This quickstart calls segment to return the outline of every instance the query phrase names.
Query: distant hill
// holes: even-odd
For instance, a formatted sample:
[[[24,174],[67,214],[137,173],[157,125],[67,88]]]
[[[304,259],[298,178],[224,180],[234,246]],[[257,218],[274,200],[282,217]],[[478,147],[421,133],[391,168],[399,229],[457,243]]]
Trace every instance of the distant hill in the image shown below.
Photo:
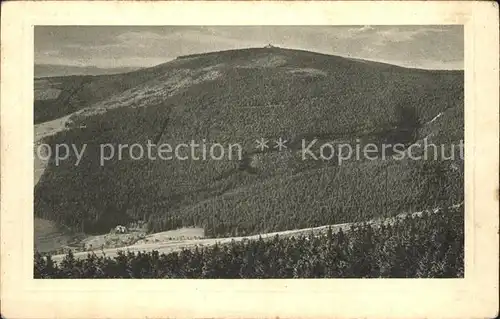
[[[415,143],[426,137],[434,143],[456,143],[463,138],[463,71],[436,71],[409,69],[388,64],[357,60],[311,52],[277,48],[273,47],[216,52],[182,57],[154,67],[117,75],[59,77],[35,80],[35,122],[42,122],[76,112],[68,124],[68,130],[46,139],[47,143],[88,144],[85,156],[80,165],[75,166],[74,158],[57,166],[52,161],[35,188],[35,215],[89,233],[102,233],[117,225],[139,220],[147,221],[150,231],[167,230],[182,226],[201,226],[209,236],[241,235],[364,220],[374,217],[394,215],[406,210],[421,210],[435,205],[454,204],[463,200],[463,167],[460,161],[451,162],[378,160],[349,161],[339,166],[333,161],[300,160],[300,139],[354,143],[357,139],[365,143]],[[239,143],[245,148],[243,160],[200,161],[194,160],[135,160],[126,154],[122,160],[113,159],[101,166],[99,162],[99,145],[107,143],[146,144],[147,140],[174,145],[203,140],[224,144]],[[281,137],[288,141],[288,149],[279,153],[273,146],[261,153],[255,149],[255,140],[261,137],[273,141]]]
[[[100,68],[93,66],[74,66],[66,65],[44,64],[34,64],[34,72],[35,78],[46,77],[64,76],[75,75],[95,75],[112,74],[123,73],[133,71],[139,68],[126,67],[114,68]]]

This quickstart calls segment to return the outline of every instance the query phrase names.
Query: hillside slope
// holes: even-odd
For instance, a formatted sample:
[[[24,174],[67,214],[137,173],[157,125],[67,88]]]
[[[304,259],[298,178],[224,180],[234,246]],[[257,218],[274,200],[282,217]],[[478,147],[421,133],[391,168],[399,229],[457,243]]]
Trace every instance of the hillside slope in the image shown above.
[[[71,96],[68,108],[50,111],[43,117],[50,118],[71,114],[67,130],[45,138],[47,144],[71,143],[79,147],[87,143],[85,156],[77,167],[74,156],[57,166],[51,161],[35,189],[35,215],[90,233],[105,233],[113,226],[139,220],[147,221],[150,231],[160,231],[185,226],[201,226],[209,236],[234,236],[363,220],[460,202],[463,198],[463,169],[461,160],[450,161],[374,160],[347,161],[338,166],[337,161],[301,160],[300,151],[301,140],[340,143],[412,143],[429,136],[436,142],[456,143],[463,138],[463,72],[417,70],[302,51],[274,48],[226,51],[184,57],[155,67],[116,76],[71,77],[79,91]],[[135,160],[126,152],[120,161],[115,157],[101,166],[99,156],[101,144],[146,144],[148,140],[158,144],[167,143],[173,146],[190,141],[242,145],[243,159],[203,160]],[[255,139],[270,139],[270,148],[260,153],[255,147]],[[275,139],[287,139],[287,150],[273,149]]]

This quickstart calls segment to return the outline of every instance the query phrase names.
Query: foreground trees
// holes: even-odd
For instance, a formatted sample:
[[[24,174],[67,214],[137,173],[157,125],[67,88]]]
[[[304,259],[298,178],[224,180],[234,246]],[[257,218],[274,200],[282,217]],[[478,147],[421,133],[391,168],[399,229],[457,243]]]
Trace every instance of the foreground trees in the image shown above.
[[[385,277],[401,278],[424,277],[464,277],[464,222],[463,207],[432,214],[428,213],[418,217],[409,217],[395,222],[378,225],[358,225],[345,232],[329,229],[326,233],[318,235],[301,235],[293,237],[278,237],[249,241],[235,242],[225,245],[220,245],[164,254],[160,254],[156,251],[145,253],[120,252],[117,257],[99,257],[94,254],[89,254],[86,259],[75,259],[71,251],[60,264],[55,264],[49,256],[35,255],[34,274],[35,278],[362,278]]]

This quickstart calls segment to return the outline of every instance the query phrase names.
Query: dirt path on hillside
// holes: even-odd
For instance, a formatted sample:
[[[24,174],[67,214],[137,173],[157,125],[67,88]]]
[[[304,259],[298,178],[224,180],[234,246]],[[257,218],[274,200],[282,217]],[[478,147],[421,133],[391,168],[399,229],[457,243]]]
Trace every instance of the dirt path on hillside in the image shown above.
[[[66,130],[65,125],[71,115],[69,115],[61,118],[46,122],[34,125],[34,184],[35,186],[38,182],[48,164],[48,161],[43,159],[47,154],[42,152],[46,150],[44,148],[40,148],[41,155],[38,157],[37,150],[38,146],[42,143],[44,138],[55,134],[62,131]]]

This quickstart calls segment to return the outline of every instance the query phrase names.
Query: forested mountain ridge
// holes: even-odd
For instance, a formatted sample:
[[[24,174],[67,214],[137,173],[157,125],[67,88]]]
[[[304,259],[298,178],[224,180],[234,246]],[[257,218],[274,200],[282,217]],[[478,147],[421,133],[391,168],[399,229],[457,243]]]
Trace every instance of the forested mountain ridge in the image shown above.
[[[208,236],[240,235],[363,220],[380,216],[391,216],[405,210],[414,211],[441,205],[451,205],[463,200],[463,170],[461,161],[366,160],[348,161],[338,166],[335,161],[303,161],[299,156],[297,147],[302,139],[325,141],[401,142],[414,143],[426,138],[436,143],[456,143],[463,138],[463,72],[418,70],[309,52],[275,48],[225,51],[184,57],[158,66],[118,75],[51,79],[67,89],[58,92],[39,89],[40,100],[35,100],[35,121],[43,121],[78,112],[70,118],[68,129],[44,140],[53,146],[59,143],[88,144],[80,165],[75,166],[75,157],[56,166],[52,160],[35,189],[35,215],[89,233],[104,233],[114,226],[140,220],[148,222],[149,231],[160,231],[185,226],[202,226]],[[204,140],[209,142],[242,144],[245,156],[244,160],[197,161],[193,160],[179,161],[112,159],[101,166],[98,157],[100,144],[144,144],[148,141],[173,144]],[[265,138],[272,142],[281,137],[289,142],[289,148],[281,152],[274,149],[259,153],[255,148],[255,139]],[[42,107],[40,103],[50,104],[50,109]],[[405,114],[413,114],[410,122]],[[401,132],[412,130],[410,135]]]

